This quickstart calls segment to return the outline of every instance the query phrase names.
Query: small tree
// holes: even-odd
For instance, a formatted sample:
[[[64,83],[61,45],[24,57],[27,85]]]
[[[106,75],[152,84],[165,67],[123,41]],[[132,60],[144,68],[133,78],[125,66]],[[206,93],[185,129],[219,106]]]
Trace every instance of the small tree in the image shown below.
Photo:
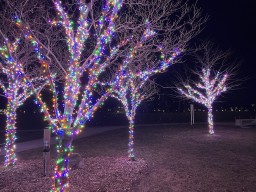
[[[168,67],[176,62],[176,57],[184,50],[191,39],[200,32],[200,27],[205,18],[200,17],[200,11],[196,7],[183,4],[183,1],[156,0],[152,1],[142,0],[129,0],[130,6],[126,11],[129,16],[126,33],[131,33],[129,40],[129,44],[122,50],[123,54],[116,59],[117,67],[111,82],[100,83],[109,86],[112,92],[111,96],[120,101],[124,107],[127,118],[129,122],[129,134],[128,155],[130,160],[135,160],[134,147],[134,122],[137,108],[143,101],[148,99],[154,95],[157,91],[156,87],[150,78],[156,74],[165,72],[168,68]],[[162,4],[165,6],[158,6]]]
[[[16,121],[17,115],[16,111],[26,100],[28,98],[33,95],[33,86],[35,91],[36,92],[40,92],[43,88],[47,82],[42,76],[41,78],[37,75],[41,73],[39,68],[33,66],[30,70],[29,64],[33,63],[33,57],[30,56],[28,46],[25,53],[25,49],[22,51],[18,50],[21,43],[19,38],[12,42],[5,36],[0,29],[0,33],[2,37],[3,45],[0,49],[0,73],[1,77],[0,82],[0,87],[3,91],[5,97],[7,98],[6,121],[5,138],[6,136],[5,145],[5,166],[15,165],[16,161],[16,149],[15,145],[16,135]],[[33,79],[31,82],[27,81],[26,75]],[[20,63],[23,61],[24,63]]]
[[[214,134],[213,116],[212,111],[214,101],[224,92],[231,89],[235,86],[233,77],[235,68],[233,64],[227,63],[228,56],[228,52],[222,52],[213,47],[209,42],[205,43],[206,44],[201,44],[197,50],[196,57],[195,55],[196,61],[200,66],[200,69],[193,72],[199,80],[198,82],[190,80],[186,82],[182,81],[182,84],[177,86],[178,92],[187,98],[192,100],[205,106],[208,110],[208,122],[209,134]]]
[[[128,66],[122,65],[123,69],[121,71],[119,68],[120,74],[116,76],[112,82],[107,84],[112,86],[110,87],[114,87],[111,96],[115,98],[122,103],[125,111],[126,116],[129,122],[129,132],[128,155],[129,159],[133,161],[135,160],[134,147],[134,122],[136,114],[137,109],[143,101],[150,99],[154,95],[158,92],[158,90],[154,82],[149,78],[157,74],[166,71],[169,65],[174,63],[174,59],[181,53],[177,49],[177,51],[169,54],[173,56],[170,56],[166,61],[164,56],[161,58],[164,60],[154,63],[149,63],[153,60],[147,60],[146,58],[142,61],[134,60],[137,62],[129,61]],[[127,57],[126,59],[132,59],[131,57]],[[127,60],[125,60],[125,64]],[[144,65],[146,62],[146,66]]]

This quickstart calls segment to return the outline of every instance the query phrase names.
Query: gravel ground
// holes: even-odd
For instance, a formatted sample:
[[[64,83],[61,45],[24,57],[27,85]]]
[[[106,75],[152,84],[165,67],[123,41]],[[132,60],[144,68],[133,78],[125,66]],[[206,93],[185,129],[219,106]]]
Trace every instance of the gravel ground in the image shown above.
[[[124,129],[110,131],[103,134],[81,139],[74,142],[75,151],[81,154],[84,163],[83,168],[72,170],[70,175],[71,181],[71,191],[78,192],[92,192],[96,191],[103,192],[109,191],[118,192],[126,191],[147,192],[256,192],[256,128],[246,129],[237,128],[231,125],[216,125],[216,135],[212,136],[207,136],[207,125],[197,125],[192,127],[187,125],[163,125],[159,126],[151,126],[135,128],[135,149],[137,161],[133,162],[127,161],[126,155],[127,149],[128,131]],[[7,169],[0,165],[0,192],[31,192],[48,191],[53,183],[51,177],[42,177],[42,154],[41,149],[20,152],[18,155],[19,160],[18,165],[11,169]],[[53,160],[56,154],[51,153]],[[3,164],[3,159],[1,159],[1,165]]]

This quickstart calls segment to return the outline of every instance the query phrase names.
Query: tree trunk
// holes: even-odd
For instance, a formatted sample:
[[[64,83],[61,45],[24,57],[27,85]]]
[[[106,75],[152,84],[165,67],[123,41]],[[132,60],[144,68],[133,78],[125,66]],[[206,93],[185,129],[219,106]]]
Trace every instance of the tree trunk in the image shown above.
[[[16,139],[16,117],[17,119],[16,113],[17,107],[13,101],[12,103],[9,99],[8,102],[6,116],[6,124],[5,139],[6,137],[5,144],[5,149],[6,153],[5,158],[5,166],[10,166],[15,165],[17,160],[15,151],[16,149],[15,141]]]
[[[55,170],[54,181],[53,191],[56,192],[64,192],[69,191],[69,170],[70,172],[69,163],[69,157],[71,154],[73,150],[72,145],[73,137],[71,136],[66,135],[66,134],[63,129],[62,131],[58,131],[58,135],[57,138],[58,142],[57,147],[57,158],[55,166]]]
[[[208,120],[209,134],[212,134],[210,135],[214,134],[213,121],[213,119],[212,108],[210,108],[212,107],[208,108]]]
[[[134,148],[133,149],[134,145],[134,122],[133,118],[130,118],[129,123],[129,141],[128,148],[129,146],[128,153],[129,160],[134,161],[135,161]]]

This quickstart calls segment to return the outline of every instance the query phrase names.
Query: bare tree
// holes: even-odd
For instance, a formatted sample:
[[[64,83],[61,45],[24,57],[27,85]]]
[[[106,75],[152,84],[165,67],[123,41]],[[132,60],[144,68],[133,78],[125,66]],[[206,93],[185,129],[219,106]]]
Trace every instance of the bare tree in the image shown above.
[[[150,78],[158,73],[161,73],[165,71],[169,65],[174,64],[174,60],[180,53],[177,49],[175,53],[170,54],[173,56],[165,58],[166,57],[162,56],[162,61],[155,61],[148,55],[144,58],[145,54],[151,54],[147,50],[141,51],[134,56],[132,56],[133,49],[132,49],[129,56],[127,56],[122,65],[118,65],[123,69],[118,68],[119,74],[114,73],[114,77],[110,82],[106,83],[100,83],[106,86],[106,85],[111,87],[112,92],[111,96],[115,98],[121,102],[124,108],[127,118],[129,122],[129,145],[128,153],[129,159],[133,161],[135,160],[134,147],[134,122],[137,109],[142,102],[149,99],[158,92],[156,85]],[[141,45],[142,42],[138,43]],[[136,45],[134,48],[136,49]],[[124,64],[127,63],[127,65]]]
[[[129,44],[122,50],[122,54],[117,55],[118,59],[114,60],[117,64],[116,71],[110,81],[102,83],[100,84],[111,87],[112,92],[111,96],[117,99],[123,104],[129,123],[129,144],[128,155],[130,160],[135,160],[134,147],[134,122],[137,109],[141,102],[150,98],[157,93],[157,88],[151,79],[154,75],[165,72],[169,66],[178,62],[177,56],[181,54],[187,47],[189,41],[200,32],[200,27],[206,19],[201,16],[200,10],[193,6],[189,6],[187,2],[166,0],[162,1],[142,1],[130,0],[125,14],[128,14],[124,17],[120,17],[120,20],[125,20],[126,25],[121,27],[126,29],[125,33],[133,33],[130,36],[122,33],[122,36],[129,40]]]
[[[22,43],[22,39],[15,39],[13,43],[8,39],[0,29],[1,43],[3,46],[0,47],[0,73],[1,77],[0,82],[0,87],[3,91],[4,95],[8,102],[6,112],[6,123],[5,134],[6,138],[5,143],[5,166],[15,165],[16,161],[15,145],[16,135],[16,112],[19,107],[24,103],[26,99],[33,95],[32,86],[33,86],[36,93],[40,92],[47,83],[47,81],[42,75],[40,78],[41,70],[39,67],[33,66],[31,69],[30,65],[33,65],[34,60],[33,56],[30,55],[29,48],[25,49],[20,49],[20,46],[25,47]],[[31,82],[27,82],[26,78],[28,76],[33,79]]]
[[[208,108],[208,120],[209,134],[214,134],[213,116],[212,111],[214,101],[224,92],[228,91],[237,86],[237,81],[233,78],[237,67],[234,63],[229,63],[229,52],[223,52],[214,47],[214,45],[208,42],[202,44],[197,48],[195,56],[196,60],[200,67],[200,70],[192,70],[193,74],[200,80],[196,81],[191,79],[186,81],[182,81],[181,85],[177,85],[178,91],[185,97],[203,105]]]
[[[129,132],[128,155],[130,160],[133,161],[135,160],[134,147],[134,123],[137,109],[142,102],[147,100],[149,99],[158,92],[158,90],[155,83],[151,81],[147,81],[143,82],[138,77],[137,79],[133,78],[127,78],[127,80],[125,84],[124,84],[112,94],[112,98],[113,97],[119,100],[122,104],[124,108],[126,115],[127,118],[129,122]]]
[[[55,183],[53,187],[53,191],[67,191],[69,187],[68,177],[69,173],[69,157],[73,150],[72,143],[74,136],[80,133],[85,123],[108,96],[108,92],[103,93],[100,98],[95,101],[92,97],[94,96],[93,88],[99,76],[109,64],[112,58],[125,43],[112,42],[112,40],[116,26],[115,22],[119,10],[122,6],[122,1],[90,1],[88,4],[83,1],[78,1],[71,4],[62,4],[59,0],[55,0],[51,3],[46,1],[46,5],[40,4],[34,8],[25,10],[24,4],[20,5],[13,4],[9,2],[10,6],[16,11],[15,17],[17,25],[22,32],[24,36],[30,42],[46,70],[51,87],[53,97],[51,102],[52,106],[49,106],[49,102],[42,99],[39,94],[36,94],[38,102],[42,111],[45,115],[45,119],[50,123],[52,131],[56,134],[59,142],[57,146],[58,158],[56,162],[55,173]],[[37,15],[36,18],[29,18],[30,13],[35,11],[44,12],[43,7],[51,7],[51,11],[43,17]]]

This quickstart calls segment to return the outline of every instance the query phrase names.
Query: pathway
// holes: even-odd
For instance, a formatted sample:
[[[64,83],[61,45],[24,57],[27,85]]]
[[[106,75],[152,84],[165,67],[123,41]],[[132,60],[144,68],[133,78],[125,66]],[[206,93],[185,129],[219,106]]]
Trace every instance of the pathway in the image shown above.
[[[81,134],[74,138],[77,139],[87,137],[94,135],[95,135],[112,130],[123,128],[129,128],[126,126],[111,126],[107,127],[89,127],[84,130]],[[19,152],[32,149],[38,148],[42,147],[43,149],[43,137],[42,139],[38,139],[24,142],[18,143],[16,143],[16,152]],[[4,155],[4,146],[1,146],[0,149],[0,156],[3,155]],[[55,144],[56,142],[56,141],[55,137],[52,137],[51,140],[51,144]]]

